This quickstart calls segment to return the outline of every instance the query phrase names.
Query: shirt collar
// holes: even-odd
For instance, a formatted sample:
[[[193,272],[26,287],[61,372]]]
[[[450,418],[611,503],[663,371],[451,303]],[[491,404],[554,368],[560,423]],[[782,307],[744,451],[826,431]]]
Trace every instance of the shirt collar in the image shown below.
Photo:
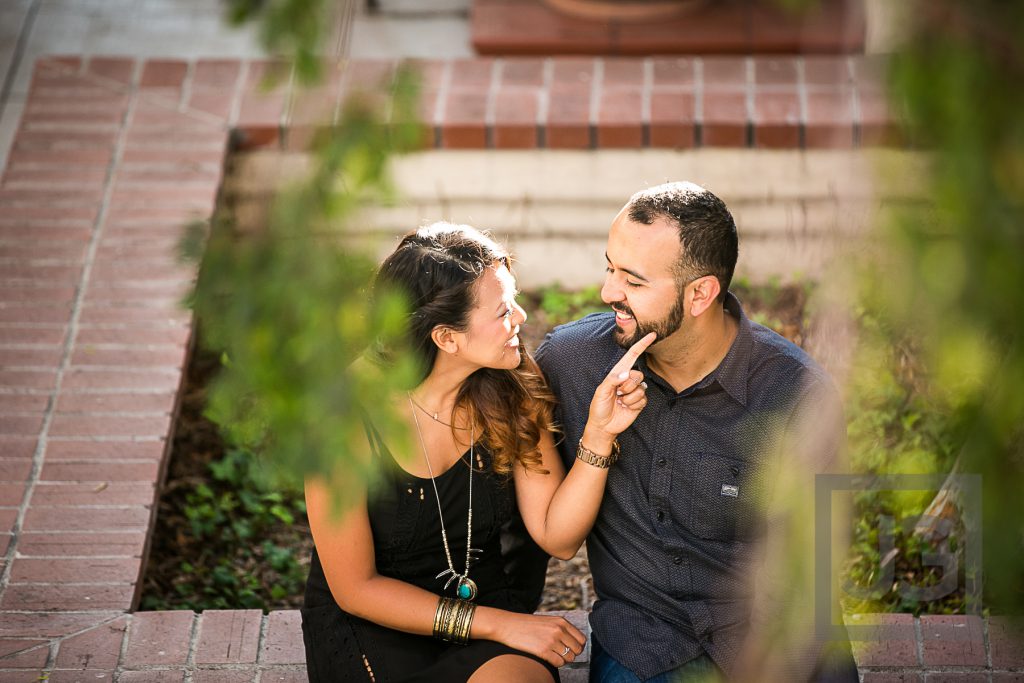
[[[711,375],[727,393],[742,405],[746,406],[750,359],[753,343],[751,324],[745,313],[739,300],[732,292],[727,292],[724,306],[726,313],[737,319],[738,325],[737,335],[725,357]]]

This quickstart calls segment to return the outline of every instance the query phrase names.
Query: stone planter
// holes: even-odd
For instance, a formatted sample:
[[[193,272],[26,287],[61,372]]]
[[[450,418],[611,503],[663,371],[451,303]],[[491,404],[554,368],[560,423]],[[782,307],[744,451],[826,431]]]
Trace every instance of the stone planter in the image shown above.
[[[710,0],[543,0],[546,5],[564,14],[590,20],[617,21],[652,21],[677,17],[707,4]]]

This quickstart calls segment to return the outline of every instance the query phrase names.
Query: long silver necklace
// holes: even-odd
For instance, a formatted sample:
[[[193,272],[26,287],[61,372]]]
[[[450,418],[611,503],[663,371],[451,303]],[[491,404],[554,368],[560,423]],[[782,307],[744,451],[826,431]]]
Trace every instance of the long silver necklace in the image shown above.
[[[445,576],[449,577],[442,590],[446,590],[453,581],[457,581],[456,592],[459,598],[466,600],[474,600],[478,593],[478,589],[476,584],[468,575],[471,559],[483,551],[471,547],[472,522],[472,492],[474,453],[474,426],[471,418],[470,429],[470,436],[469,499],[468,510],[466,555],[464,572],[460,574],[455,570],[450,553],[439,495],[427,451],[418,420],[417,414],[411,394],[407,394],[417,433],[435,494],[441,525],[442,540],[448,567],[434,578],[439,579]]]

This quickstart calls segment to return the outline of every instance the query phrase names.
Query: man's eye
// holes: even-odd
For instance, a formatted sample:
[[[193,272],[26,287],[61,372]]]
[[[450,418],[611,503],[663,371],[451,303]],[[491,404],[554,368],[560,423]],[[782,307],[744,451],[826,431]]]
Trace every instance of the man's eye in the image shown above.
[[[632,282],[628,280],[626,280],[626,285],[630,287],[636,288],[642,286],[641,283]]]
[[[613,270],[610,266],[606,266],[604,270],[605,270],[605,273],[610,274],[614,271]]]

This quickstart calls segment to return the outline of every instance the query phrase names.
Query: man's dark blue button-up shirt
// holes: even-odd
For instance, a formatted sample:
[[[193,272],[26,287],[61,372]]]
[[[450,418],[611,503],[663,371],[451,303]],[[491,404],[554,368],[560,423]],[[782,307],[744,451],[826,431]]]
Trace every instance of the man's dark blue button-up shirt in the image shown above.
[[[798,407],[817,401],[822,392],[833,398],[837,395],[828,376],[806,353],[776,333],[748,320],[734,295],[727,294],[726,311],[738,320],[738,333],[725,358],[712,373],[679,393],[647,367],[643,357],[637,364],[648,382],[648,403],[633,425],[620,436],[621,458],[611,469],[599,515],[586,544],[597,597],[591,616],[592,631],[605,650],[644,679],[676,667],[706,652],[728,672],[746,632],[751,608],[750,574],[754,560],[753,543],[764,525],[758,502],[769,496],[783,434],[792,429]],[[556,416],[565,434],[560,446],[566,465],[571,467],[595,388],[625,352],[613,341],[614,316],[603,312],[554,329],[537,352],[537,359],[560,403]],[[835,453],[819,453],[822,464]]]

